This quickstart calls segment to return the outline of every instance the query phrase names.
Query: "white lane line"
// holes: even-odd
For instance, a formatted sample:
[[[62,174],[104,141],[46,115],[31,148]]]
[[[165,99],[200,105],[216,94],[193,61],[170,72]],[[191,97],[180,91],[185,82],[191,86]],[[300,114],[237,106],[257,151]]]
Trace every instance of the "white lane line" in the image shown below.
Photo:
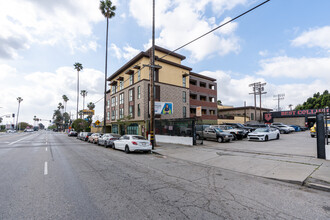
[[[48,151],[48,150],[47,146],[45,150]]]
[[[10,143],[9,145],[11,145],[23,140],[29,137],[32,137],[29,135],[25,137],[16,141]]]
[[[48,173],[48,165],[47,160],[44,165],[44,175],[47,175]]]

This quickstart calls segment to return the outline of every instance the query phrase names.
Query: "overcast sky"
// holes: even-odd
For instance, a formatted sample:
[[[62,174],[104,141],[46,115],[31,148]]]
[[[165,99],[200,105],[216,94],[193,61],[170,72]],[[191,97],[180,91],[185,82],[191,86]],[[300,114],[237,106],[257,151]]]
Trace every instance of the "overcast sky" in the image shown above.
[[[193,68],[194,72],[200,73],[217,79],[218,87],[218,97],[225,105],[242,106],[245,100],[249,106],[254,104],[249,84],[255,82],[266,82],[265,90],[267,94],[263,96],[263,107],[277,108],[277,101],[272,100],[274,95],[286,93],[280,107],[285,110],[289,104],[295,105],[300,104],[315,93],[330,89],[330,0],[272,0],[263,6],[177,52],[187,57],[182,64]],[[0,116],[17,112],[18,103],[16,97],[23,97],[19,120],[33,123],[33,116],[49,120],[64,94],[70,98],[66,110],[75,114],[76,104],[76,86],[77,74],[73,67],[74,62],[81,62],[84,68],[80,75],[80,88],[88,91],[86,102],[96,102],[96,114],[101,120],[103,113],[103,104],[102,95],[104,82],[105,36],[106,21],[98,9],[99,0],[68,0],[46,1],[42,0],[8,1],[0,0],[0,77],[1,83]],[[257,0],[156,0],[156,44],[169,49],[174,49],[262,2]],[[112,2],[117,6],[116,16],[110,20],[108,75],[112,74],[140,51],[149,47],[151,40],[151,0],[117,0]],[[13,119],[5,119],[5,124]]]

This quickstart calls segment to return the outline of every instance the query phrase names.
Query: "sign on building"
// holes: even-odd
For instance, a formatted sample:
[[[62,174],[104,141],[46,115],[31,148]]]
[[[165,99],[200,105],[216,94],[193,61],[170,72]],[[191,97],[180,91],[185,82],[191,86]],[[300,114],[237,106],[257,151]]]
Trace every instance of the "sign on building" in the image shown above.
[[[155,114],[160,114],[164,115],[173,114],[173,103],[171,102],[155,102]]]
[[[203,107],[200,106],[196,107],[196,115],[197,117],[201,117],[202,115],[202,108]]]

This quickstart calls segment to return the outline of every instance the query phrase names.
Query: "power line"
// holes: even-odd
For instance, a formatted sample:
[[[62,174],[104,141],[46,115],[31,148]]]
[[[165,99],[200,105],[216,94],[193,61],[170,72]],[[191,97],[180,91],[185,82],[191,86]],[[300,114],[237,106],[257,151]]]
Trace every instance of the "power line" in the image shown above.
[[[272,100],[277,100],[278,102],[278,111],[280,111],[281,110],[280,105],[280,100],[283,100],[285,95],[286,94],[277,94],[279,95],[274,95],[273,97],[274,99]]]
[[[266,0],[260,4],[248,10],[241,14],[226,22],[213,29],[206,33],[194,39],[187,43],[172,51],[162,57],[161,58],[161,59],[165,57],[190,44],[207,35],[224,26],[239,18],[248,13],[252,11],[261,6],[270,1],[271,0]]]

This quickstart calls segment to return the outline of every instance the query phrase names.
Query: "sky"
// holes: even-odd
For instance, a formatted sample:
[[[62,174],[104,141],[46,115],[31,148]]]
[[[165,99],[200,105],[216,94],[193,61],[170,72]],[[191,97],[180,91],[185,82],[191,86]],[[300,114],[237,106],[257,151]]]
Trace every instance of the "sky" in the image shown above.
[[[187,57],[181,64],[191,67],[193,71],[217,79],[218,98],[223,104],[238,107],[243,106],[245,100],[247,105],[255,105],[250,84],[256,82],[264,82],[266,95],[262,95],[262,107],[277,109],[277,101],[273,97],[278,94],[286,94],[280,104],[281,110],[288,110],[290,104],[294,106],[301,104],[315,93],[330,89],[330,22],[330,0],[272,0],[262,6],[176,52]],[[76,100],[77,72],[72,65],[78,61],[84,67],[80,74],[80,90],[84,89],[88,91],[85,103],[92,102],[96,103],[94,121],[103,117],[103,95],[104,87],[106,20],[99,10],[99,0],[59,0],[55,1],[33,0],[0,0],[0,116],[13,113],[17,114],[18,106],[17,97],[22,97],[19,120],[33,124],[33,117],[44,119],[43,123],[47,126],[59,102],[63,103],[62,95],[67,95],[69,99],[66,110],[74,116],[76,109]],[[257,5],[263,2],[258,0],[156,0],[156,45],[173,50]],[[109,21],[108,77],[138,53],[147,49],[151,46],[152,0],[114,0],[113,4],[117,7],[115,16]],[[4,118],[4,123],[11,123],[13,118]],[[82,96],[78,108],[82,109]]]

